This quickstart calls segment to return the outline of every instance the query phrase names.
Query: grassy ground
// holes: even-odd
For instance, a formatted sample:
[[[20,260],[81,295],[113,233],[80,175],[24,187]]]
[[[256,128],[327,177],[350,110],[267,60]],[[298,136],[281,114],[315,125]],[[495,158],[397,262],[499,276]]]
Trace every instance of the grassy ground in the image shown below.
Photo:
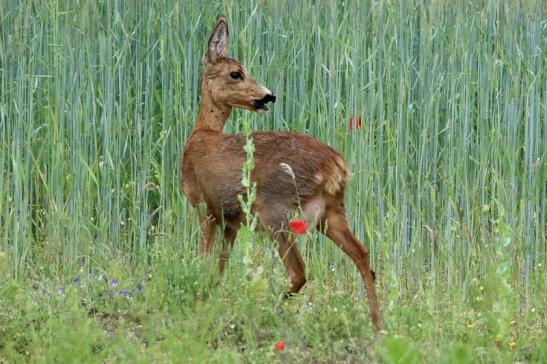
[[[0,1],[0,343],[0,362],[384,362],[388,363],[547,362],[547,341],[544,331],[546,296],[547,124],[545,60],[545,9],[539,1],[228,1],[218,2],[182,1],[25,1]],[[200,62],[211,27],[220,13],[227,14],[231,28],[231,55],[244,62],[258,80],[278,94],[278,102],[265,118],[240,111],[233,113],[227,131],[239,130],[247,122],[256,130],[296,130],[313,135],[342,151],[353,171],[346,200],[354,232],[370,246],[387,331],[375,335],[370,325],[364,293],[356,269],[334,245],[317,234],[299,239],[310,279],[300,295],[285,303],[279,298],[288,284],[282,264],[273,254],[273,244],[260,238],[238,242],[224,280],[217,281],[215,263],[197,258],[198,227],[194,212],[181,194],[178,179],[179,157],[198,110]],[[253,246],[250,264],[242,263],[247,246]],[[348,128],[351,117],[361,117],[362,125]],[[285,350],[274,349],[283,340]]]

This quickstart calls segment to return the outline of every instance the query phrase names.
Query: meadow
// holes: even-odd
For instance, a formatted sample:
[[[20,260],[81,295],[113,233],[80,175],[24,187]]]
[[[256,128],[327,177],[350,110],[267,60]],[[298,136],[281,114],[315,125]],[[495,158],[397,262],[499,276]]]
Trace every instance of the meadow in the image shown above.
[[[547,217],[547,22],[542,1],[387,0],[159,1],[34,1],[0,0],[0,363],[142,362],[235,363],[477,363],[547,362],[547,338],[545,334]],[[219,282],[215,260],[198,257],[199,227],[197,216],[181,192],[179,178],[180,153],[197,117],[201,61],[212,26],[221,13],[228,17],[231,35],[230,55],[242,61],[260,82],[277,94],[278,100],[266,116],[243,111],[234,111],[225,131],[241,131],[246,124],[254,130],[290,130],[311,134],[341,151],[353,171],[345,201],[353,231],[369,245],[386,330],[374,333],[360,277],[352,262],[332,243],[316,232],[298,239],[306,263],[308,282],[300,294],[285,302],[280,298],[290,282],[271,242],[258,234],[239,237],[225,275]]]

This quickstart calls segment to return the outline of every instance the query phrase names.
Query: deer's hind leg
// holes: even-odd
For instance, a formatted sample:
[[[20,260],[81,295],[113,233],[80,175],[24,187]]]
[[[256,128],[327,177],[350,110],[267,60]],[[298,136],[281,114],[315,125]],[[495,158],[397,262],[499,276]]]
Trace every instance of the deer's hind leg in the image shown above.
[[[321,230],[332,240],[350,257],[357,267],[362,277],[367,295],[372,322],[376,330],[380,330],[383,326],[382,319],[382,315],[377,300],[374,284],[375,276],[370,267],[368,247],[360,242],[353,234],[350,230],[347,221],[343,204],[339,204],[328,209],[326,214],[325,223],[325,227]]]
[[[290,279],[291,287],[286,291],[285,296],[286,298],[298,293],[306,282],[305,271],[305,264],[301,255],[296,245],[296,241],[295,237],[291,237],[289,233],[283,232],[276,234],[275,240],[279,243],[278,249],[279,255],[286,269]]]
[[[286,206],[277,204],[272,201],[268,204],[263,204],[259,202],[256,204],[259,210],[258,214],[262,229],[268,233],[272,241],[278,242],[278,253],[287,271],[292,286],[285,293],[286,298],[298,292],[306,282],[305,269],[305,263],[296,245],[295,237],[286,230],[284,224],[290,211]],[[268,206],[268,208],[259,208],[262,206]]]

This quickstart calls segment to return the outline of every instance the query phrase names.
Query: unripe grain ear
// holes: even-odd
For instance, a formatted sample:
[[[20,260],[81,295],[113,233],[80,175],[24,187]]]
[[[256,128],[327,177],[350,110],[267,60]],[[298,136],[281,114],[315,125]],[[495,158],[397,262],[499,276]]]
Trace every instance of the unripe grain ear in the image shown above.
[[[225,57],[227,54],[227,49],[229,41],[229,37],[228,24],[226,18],[223,16],[221,16],[218,21],[209,39],[207,52],[204,57],[202,62],[205,64],[210,63],[215,63],[218,57]]]

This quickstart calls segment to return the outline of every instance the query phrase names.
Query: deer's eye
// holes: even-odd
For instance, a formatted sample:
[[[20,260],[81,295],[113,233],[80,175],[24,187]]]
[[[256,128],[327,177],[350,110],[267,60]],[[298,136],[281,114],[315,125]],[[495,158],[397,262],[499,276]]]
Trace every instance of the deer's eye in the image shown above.
[[[235,80],[241,79],[243,78],[241,72],[237,71],[239,72],[232,72],[230,73],[230,77]]]

